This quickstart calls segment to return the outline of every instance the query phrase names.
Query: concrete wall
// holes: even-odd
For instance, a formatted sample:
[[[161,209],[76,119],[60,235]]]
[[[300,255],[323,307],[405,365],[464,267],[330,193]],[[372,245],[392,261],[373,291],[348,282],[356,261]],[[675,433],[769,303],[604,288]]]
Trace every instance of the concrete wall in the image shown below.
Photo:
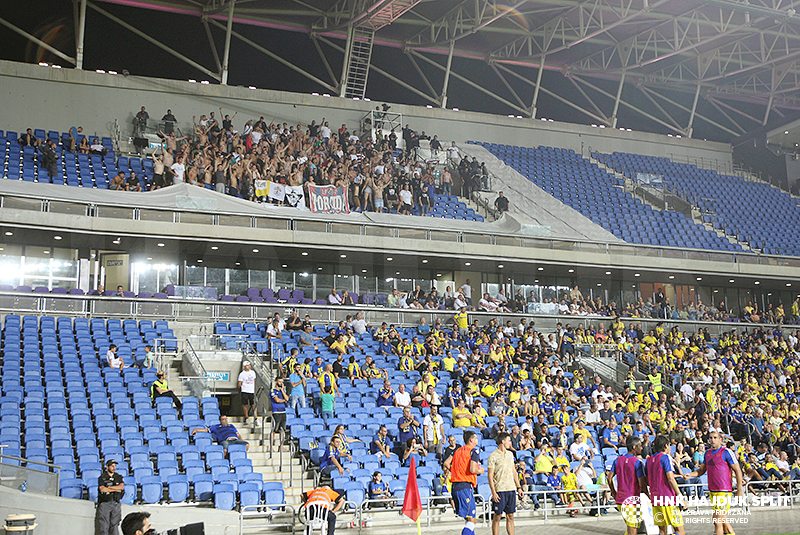
[[[43,495],[30,492],[24,493],[8,487],[0,486],[0,522],[10,514],[26,513],[35,515],[37,524],[35,534],[95,534],[95,503],[85,500],[77,500]],[[191,523],[204,522],[206,535],[232,535],[239,532],[239,515],[235,512],[228,512],[207,508],[177,506],[141,505],[128,506],[122,505],[122,518],[130,512],[146,511],[151,513],[150,522],[159,533]]]
[[[345,123],[353,129],[364,114],[375,107],[378,102],[362,102],[304,94],[195,83],[171,80],[105,74],[2,61],[0,65],[0,98],[4,104],[0,128],[19,132],[27,127],[66,130],[70,127],[81,125],[88,134],[111,135],[115,119],[124,126],[123,133],[130,135],[130,126],[135,113],[144,105],[153,119],[159,119],[169,107],[179,120],[178,125],[184,132],[188,131],[192,117],[211,112],[239,113],[233,124],[240,130],[246,120],[260,117],[292,124],[327,118],[333,128]],[[589,148],[605,152],[624,151],[691,161],[701,160],[730,166],[731,150],[729,145],[636,132],[624,132],[572,124],[513,118],[474,112],[463,112],[393,104],[390,111],[404,114],[404,121],[416,130],[438,135],[441,140],[483,140],[525,146],[543,145],[571,148],[588,156]]]

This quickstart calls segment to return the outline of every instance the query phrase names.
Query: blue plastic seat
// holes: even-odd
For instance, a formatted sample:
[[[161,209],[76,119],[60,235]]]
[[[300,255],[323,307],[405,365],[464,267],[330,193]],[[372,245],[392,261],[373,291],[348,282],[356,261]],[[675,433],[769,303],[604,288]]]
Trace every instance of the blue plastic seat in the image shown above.
[[[236,504],[236,494],[233,485],[229,484],[221,484],[223,483],[214,485],[213,489],[214,503],[216,509],[225,510],[233,510]]]

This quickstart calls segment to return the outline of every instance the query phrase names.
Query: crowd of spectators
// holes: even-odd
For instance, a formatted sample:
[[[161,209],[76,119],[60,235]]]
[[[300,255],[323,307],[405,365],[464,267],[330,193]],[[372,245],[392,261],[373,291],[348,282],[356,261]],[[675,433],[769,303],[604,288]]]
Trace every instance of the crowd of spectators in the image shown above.
[[[636,351],[639,357],[622,386],[605,383],[598,375],[591,376],[570,358],[578,342],[567,345],[569,326],[550,332],[537,332],[534,322],[500,325],[494,319],[483,325],[455,315],[451,326],[438,320],[432,326],[421,320],[412,333],[385,323],[373,326],[366,324],[360,314],[332,327],[326,340],[309,339],[304,342],[320,350],[316,359],[302,359],[296,349],[281,363],[292,384],[315,380],[337,400],[339,380],[368,381],[362,388],[377,389],[377,408],[399,407],[404,411],[395,430],[382,425],[370,445],[371,452],[396,457],[407,465],[409,457],[442,464],[454,453],[458,428],[476,429],[488,440],[509,432],[519,475],[527,489],[557,488],[602,491],[605,504],[606,472],[618,455],[624,453],[627,437],[641,438],[643,458],[653,453],[652,442],[660,434],[668,445],[678,483],[701,485],[694,475],[717,433],[743,470],[743,482],[766,482],[754,490],[787,491],[789,483],[800,480],[800,410],[797,398],[800,387],[800,331],[785,331],[780,327],[753,326],[750,330],[731,330],[714,339],[707,329],[683,333],[677,326],[666,331],[663,324],[646,334],[625,326],[619,317],[609,324],[578,331],[591,334],[584,342],[599,344],[608,333],[625,333],[642,341]],[[379,342],[378,354],[407,375],[395,391],[387,370],[379,368],[358,343],[362,334]],[[345,430],[339,425],[326,451],[322,468],[326,475],[338,469],[343,474]],[[409,411],[414,408],[424,409],[425,418],[418,418]],[[446,468],[441,477],[442,488],[449,488]],[[307,317],[306,322],[293,321],[301,330],[311,326]],[[648,374],[637,381],[636,368]]]
[[[154,184],[141,184],[142,190],[155,189],[182,182],[203,187],[252,201],[296,206],[297,197],[288,197],[283,201],[257,194],[256,181],[266,180],[286,186],[302,186],[308,199],[307,186],[312,185],[332,185],[346,189],[352,209],[359,212],[366,211],[429,215],[435,193],[450,195],[454,179],[449,171],[439,172],[432,163],[427,163],[416,158],[420,140],[430,140],[431,150],[442,150],[438,138],[414,131],[407,125],[402,130],[404,151],[398,150],[398,136],[393,130],[386,136],[383,129],[376,129],[378,139],[373,143],[371,132],[360,132],[343,124],[338,129],[332,128],[326,119],[293,125],[268,122],[263,118],[246,120],[241,130],[234,128],[235,115],[226,115],[220,108],[218,117],[214,112],[193,118],[193,130],[190,136],[177,136],[173,125],[177,120],[169,109],[162,120],[166,127],[157,129],[163,141],[162,148],[152,155],[155,171]],[[134,120],[137,131],[143,130],[149,116],[143,107]]]

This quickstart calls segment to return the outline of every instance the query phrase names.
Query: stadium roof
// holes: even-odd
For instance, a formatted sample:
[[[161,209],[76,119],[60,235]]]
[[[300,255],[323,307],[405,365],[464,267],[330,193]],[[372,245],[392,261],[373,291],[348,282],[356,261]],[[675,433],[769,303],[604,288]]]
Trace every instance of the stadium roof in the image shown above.
[[[347,59],[356,54],[350,44],[368,43],[369,74],[391,82],[408,94],[412,102],[447,107],[449,87],[462,87],[481,98],[470,100],[470,109],[588,123],[617,127],[619,117],[643,130],[675,132],[690,136],[697,127],[714,139],[728,140],[800,109],[800,16],[794,11],[800,0],[511,0],[505,3],[489,0],[89,0],[89,10],[106,16],[155,44],[156,38],[135,27],[136,20],[114,16],[110,4],[196,17],[203,22],[214,51],[214,68],[174,51],[170,52],[224,84],[227,80],[229,38],[245,43],[314,83],[320,92],[345,95],[348,83]],[[266,40],[252,38],[242,26],[306,33],[317,54],[311,57],[276,54]],[[378,99],[369,89],[375,78],[370,78],[365,91],[351,93]],[[225,33],[224,43],[213,43],[212,30]]]

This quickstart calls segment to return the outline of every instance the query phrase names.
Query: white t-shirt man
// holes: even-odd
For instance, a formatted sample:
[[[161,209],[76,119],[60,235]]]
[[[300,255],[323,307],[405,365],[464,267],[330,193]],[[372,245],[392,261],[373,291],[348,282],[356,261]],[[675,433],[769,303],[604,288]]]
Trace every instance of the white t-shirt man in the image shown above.
[[[238,380],[241,384],[241,392],[246,393],[255,394],[255,387],[256,373],[251,369],[249,370],[244,370],[238,375]]]
[[[351,327],[356,334],[362,334],[366,333],[366,321],[362,318],[360,319],[356,319],[351,322]]]
[[[434,433],[436,433],[437,441],[438,444],[444,444],[444,437],[442,434],[442,430],[443,420],[441,415],[437,414],[434,419],[430,413],[423,419],[423,426],[425,433],[425,441],[428,443],[434,443]]]
[[[321,135],[323,139],[330,139],[331,135],[331,131],[329,127],[325,125],[322,125],[319,130]]]
[[[594,483],[592,476],[592,471],[589,467],[584,465],[580,467],[576,470],[576,481],[578,488],[584,487],[588,487]]]
[[[689,401],[693,401],[694,397],[694,391],[693,386],[685,382],[680,391],[684,400]]]
[[[106,356],[108,362],[110,367],[114,369],[120,369],[123,360],[119,356],[115,350],[109,349]]]
[[[413,199],[412,192],[408,190],[401,190],[399,193],[400,200],[406,205],[410,205],[409,206],[413,204]]]
[[[406,391],[402,392],[397,391],[394,398],[397,406],[404,407],[410,406],[411,400],[410,394]]]
[[[574,442],[569,449],[571,457],[571,460],[579,460],[584,457],[588,458],[589,456],[590,447],[584,442],[579,442],[581,443]]]
[[[185,165],[179,162],[175,162],[171,167],[171,171],[172,170],[174,174],[174,178],[175,182],[184,182]]]

